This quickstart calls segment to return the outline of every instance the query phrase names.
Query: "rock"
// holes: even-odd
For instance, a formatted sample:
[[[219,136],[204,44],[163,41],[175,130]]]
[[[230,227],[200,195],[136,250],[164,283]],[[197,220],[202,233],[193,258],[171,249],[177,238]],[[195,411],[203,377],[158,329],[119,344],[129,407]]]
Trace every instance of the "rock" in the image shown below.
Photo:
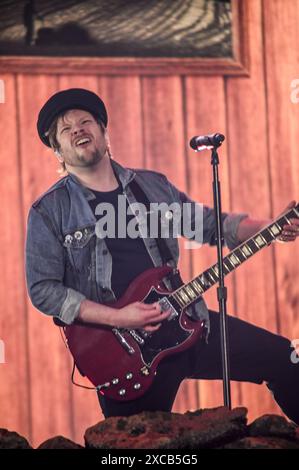
[[[15,432],[10,431],[6,429],[0,428],[0,449],[32,449],[31,445],[28,442],[24,437]]]
[[[45,441],[41,444],[39,445],[38,449],[84,449],[84,447],[62,436],[56,436],[54,437],[49,439]]]
[[[258,418],[250,424],[248,428],[250,436],[274,436],[283,438],[296,439],[296,425],[295,425],[288,421],[284,417],[276,415],[267,414]]]
[[[111,417],[87,429],[85,435],[85,442],[87,448],[108,449],[124,448],[136,449],[140,448],[151,449],[194,449],[215,447],[246,435],[247,408],[237,408],[230,410],[224,407],[211,409],[200,410],[183,414],[164,412],[143,412],[139,414],[127,417]]]
[[[246,437],[242,439],[225,445],[220,448],[227,449],[299,449],[299,442],[291,441],[286,439],[271,437]]]
[[[299,427],[280,416],[274,415],[264,415],[247,426],[247,409],[242,407],[230,410],[224,406],[212,409],[203,409],[183,414],[168,412],[145,412],[127,417],[111,417],[87,429],[85,433],[85,440],[86,448],[101,449],[159,449],[196,450],[207,448],[220,449],[299,449]],[[0,449],[32,449],[28,441],[17,433],[0,428]],[[84,449],[82,446],[62,436],[57,436],[43,442],[37,449]]]

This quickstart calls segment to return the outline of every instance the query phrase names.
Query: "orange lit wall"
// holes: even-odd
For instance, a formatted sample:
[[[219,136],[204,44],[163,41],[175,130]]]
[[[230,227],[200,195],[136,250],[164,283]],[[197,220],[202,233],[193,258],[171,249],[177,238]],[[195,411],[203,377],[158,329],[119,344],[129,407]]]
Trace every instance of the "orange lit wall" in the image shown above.
[[[70,87],[85,87],[99,93],[107,104],[110,121],[109,128],[114,158],[126,166],[151,168],[166,173],[171,180],[195,199],[208,204],[212,203],[210,156],[207,152],[196,156],[188,146],[190,136],[219,131],[226,135],[226,141],[220,151],[223,210],[248,212],[253,216],[264,218],[280,214],[290,200],[299,198],[299,161],[297,148],[299,137],[299,105],[291,102],[291,81],[299,77],[299,55],[296,47],[299,43],[299,0],[249,0],[248,5],[248,46],[250,61],[250,77],[196,76],[121,76],[18,73],[0,74],[5,83],[6,100],[0,107],[0,218],[1,302],[0,337],[5,343],[5,364],[0,364],[0,426],[21,433],[35,446],[58,433],[81,443],[85,428],[102,419],[95,393],[71,386],[71,360],[58,331],[50,319],[34,310],[27,296],[24,275],[24,245],[27,213],[31,203],[58,178],[56,160],[52,152],[41,144],[36,133],[36,120],[39,109],[52,93]],[[232,314],[294,339],[299,337],[299,243],[286,245],[278,244],[259,254],[227,279],[229,294],[228,310]],[[222,383],[189,381],[182,385],[175,404],[175,411],[222,405]],[[248,406],[250,420],[261,414],[279,411],[265,387],[245,384],[232,384],[233,405]],[[207,247],[196,250],[182,250],[181,271],[186,281],[216,261],[216,249]],[[214,288],[206,297],[210,307],[217,308],[216,293]]]

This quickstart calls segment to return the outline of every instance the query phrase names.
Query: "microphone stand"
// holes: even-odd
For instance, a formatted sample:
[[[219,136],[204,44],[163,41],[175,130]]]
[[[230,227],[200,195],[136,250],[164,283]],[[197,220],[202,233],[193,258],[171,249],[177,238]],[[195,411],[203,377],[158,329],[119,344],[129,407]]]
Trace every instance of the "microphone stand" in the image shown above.
[[[217,244],[217,253],[219,276],[219,284],[217,288],[217,297],[219,305],[220,321],[221,348],[222,356],[223,387],[224,405],[231,410],[230,370],[229,357],[228,353],[229,349],[229,340],[227,326],[227,310],[226,306],[227,296],[227,289],[224,283],[223,251],[223,231],[222,220],[220,183],[218,173],[219,158],[218,156],[217,149],[221,144],[214,143],[211,154],[211,164],[213,168],[213,193],[215,217],[216,222]]]
[[[202,136],[195,137],[190,141],[190,145],[194,150],[199,151],[206,149],[211,149],[211,164],[213,168],[213,196],[216,227],[217,255],[218,263],[219,281],[217,289],[217,297],[219,305],[221,346],[222,360],[223,384],[224,405],[231,410],[230,372],[229,359],[228,350],[229,352],[229,340],[227,326],[227,311],[226,307],[227,295],[227,289],[224,283],[223,247],[223,231],[221,211],[221,200],[220,183],[218,173],[219,158],[218,156],[217,149],[222,143],[224,139],[224,136],[220,134],[215,134],[213,135]]]

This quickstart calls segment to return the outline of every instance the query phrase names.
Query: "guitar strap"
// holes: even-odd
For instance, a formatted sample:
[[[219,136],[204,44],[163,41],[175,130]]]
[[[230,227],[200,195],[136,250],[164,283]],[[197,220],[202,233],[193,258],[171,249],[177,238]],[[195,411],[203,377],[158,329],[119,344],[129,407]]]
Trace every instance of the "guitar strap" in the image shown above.
[[[174,260],[169,248],[164,238],[161,237],[161,211],[158,214],[158,236],[159,237],[155,238],[162,261],[163,264],[174,266]],[[145,205],[147,212],[149,218],[150,215],[150,202],[147,196],[143,190],[138,183],[134,179],[128,184],[137,202],[143,203]],[[179,287],[183,284],[179,271],[175,268],[172,273],[168,276],[172,286],[175,289]]]
[[[163,238],[159,236],[161,233],[161,214],[159,211],[158,217],[158,221],[159,225],[158,229],[158,236],[159,237],[155,238],[159,251],[163,264],[169,264],[174,267],[175,263],[168,246]],[[134,179],[128,184],[137,202],[141,202],[145,205],[147,210],[148,216],[150,215],[150,204],[149,200],[147,196],[138,183]],[[177,289],[184,284],[178,269],[174,268],[166,277],[170,283],[172,289]],[[198,319],[196,311],[193,304],[188,307],[187,313],[191,318]]]

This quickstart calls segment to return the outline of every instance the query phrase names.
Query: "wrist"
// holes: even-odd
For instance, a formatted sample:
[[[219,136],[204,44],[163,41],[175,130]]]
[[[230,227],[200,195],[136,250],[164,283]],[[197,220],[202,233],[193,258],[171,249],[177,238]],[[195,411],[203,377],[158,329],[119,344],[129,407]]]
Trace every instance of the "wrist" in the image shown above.
[[[246,218],[241,221],[238,227],[237,233],[237,237],[240,242],[243,242],[250,238],[258,232],[262,230],[262,228],[270,224],[271,220],[270,219],[256,220],[248,218]]]
[[[81,302],[78,319],[85,323],[89,323],[100,324],[110,326],[115,326],[116,309],[87,299],[85,299]]]

